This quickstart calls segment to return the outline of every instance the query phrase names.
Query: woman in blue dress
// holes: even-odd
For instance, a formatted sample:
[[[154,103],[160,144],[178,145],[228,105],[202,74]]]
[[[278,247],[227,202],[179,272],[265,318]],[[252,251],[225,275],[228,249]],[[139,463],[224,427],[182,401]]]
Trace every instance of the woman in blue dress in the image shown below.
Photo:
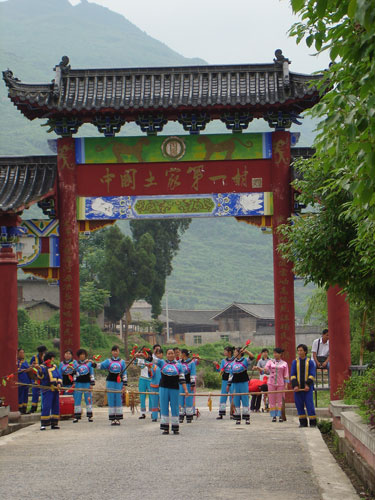
[[[228,397],[226,394],[227,385],[230,373],[231,365],[234,359],[233,354],[234,349],[231,345],[224,348],[224,354],[225,358],[221,362],[219,366],[215,361],[214,364],[215,370],[220,372],[222,377],[221,392],[222,396],[220,397],[219,410],[219,415],[216,420],[224,419],[223,418],[226,414],[226,405]],[[232,393],[232,389],[230,392]]]
[[[171,427],[174,434],[179,434],[179,386],[182,385],[186,397],[189,396],[184,375],[183,369],[180,363],[175,360],[175,353],[173,349],[168,349],[166,353],[166,360],[162,359],[158,359],[155,363],[161,370],[161,375],[159,391],[160,403],[160,411],[161,415],[160,428],[163,432],[163,434],[169,434],[169,408],[170,406],[171,418]],[[136,356],[139,357],[143,356],[143,353]]]

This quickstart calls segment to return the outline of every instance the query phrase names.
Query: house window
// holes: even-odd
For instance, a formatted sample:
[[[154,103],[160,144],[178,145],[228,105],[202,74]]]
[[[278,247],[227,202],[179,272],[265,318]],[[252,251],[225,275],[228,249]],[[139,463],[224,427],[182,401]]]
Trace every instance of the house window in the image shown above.
[[[193,338],[194,345],[198,344],[202,344],[202,336],[198,335],[194,335]]]
[[[229,342],[229,335],[220,335],[220,339],[225,342]]]

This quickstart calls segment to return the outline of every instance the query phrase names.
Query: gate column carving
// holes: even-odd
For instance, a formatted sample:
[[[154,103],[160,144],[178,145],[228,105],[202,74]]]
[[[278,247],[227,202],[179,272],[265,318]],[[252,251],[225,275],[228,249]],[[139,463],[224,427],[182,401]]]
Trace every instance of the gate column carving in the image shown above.
[[[0,319],[0,378],[17,373],[18,322],[17,321],[17,304],[18,300],[17,285],[17,266],[18,260],[14,250],[14,246],[17,240],[17,226],[20,218],[13,216],[7,216],[0,219],[1,232],[0,247]],[[6,385],[0,384],[0,396],[5,398],[5,404],[10,406],[11,411],[18,411],[18,392],[17,387],[13,382],[18,379],[14,376]]]
[[[77,202],[76,169],[74,140],[70,138],[60,138],[58,142],[58,155],[57,159],[58,173],[58,213],[60,229],[60,351],[62,359],[65,350],[71,349],[75,355],[80,346],[80,331],[79,268],[79,230],[76,211]]]
[[[272,134],[272,175],[273,197],[274,212],[273,219],[273,251],[274,285],[275,327],[275,346],[282,347],[285,351],[283,358],[290,366],[296,354],[295,333],[294,279],[292,268],[292,263],[283,259],[277,248],[282,239],[277,230],[280,225],[286,223],[292,212],[291,200],[290,173],[290,162],[291,158],[290,145],[290,132],[277,131]],[[292,401],[292,394],[287,394],[286,401]]]

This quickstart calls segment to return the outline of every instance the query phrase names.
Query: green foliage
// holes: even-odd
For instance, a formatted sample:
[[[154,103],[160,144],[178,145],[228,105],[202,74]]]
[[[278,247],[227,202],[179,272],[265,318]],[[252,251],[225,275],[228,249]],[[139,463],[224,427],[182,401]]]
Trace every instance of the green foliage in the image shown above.
[[[80,293],[80,305],[81,311],[86,312],[90,316],[94,317],[98,315],[103,309],[105,303],[109,296],[109,291],[97,288],[94,282],[87,282],[85,285],[81,286]]]
[[[117,226],[113,226],[106,232],[105,241],[104,258],[101,266],[98,272],[100,282],[102,286],[110,291],[109,305],[106,309],[107,317],[114,322],[119,321],[123,316],[125,311],[129,311],[133,303],[139,296],[138,291],[137,266],[138,262],[134,244],[130,237],[124,236]]]
[[[59,337],[59,328],[56,328],[53,324],[49,324],[49,322],[39,322],[31,319],[27,312],[23,309],[18,309],[18,343],[20,348],[22,347],[27,352],[35,350],[38,345],[46,344],[49,339],[49,345],[52,346],[52,339],[58,337]]]
[[[204,369],[203,372],[203,378],[204,386],[208,388],[216,389],[220,389],[221,387],[221,375],[218,373]]]
[[[107,335],[103,333],[99,326],[97,324],[93,324],[83,315],[80,320],[81,345],[86,347],[92,352],[93,349],[108,349],[110,346],[110,341]]]
[[[151,236],[154,242],[155,264],[155,272],[148,293],[145,297],[148,302],[152,305],[152,312],[154,319],[160,315],[162,309],[161,304],[161,300],[165,292],[165,286],[166,278],[172,273],[172,260],[178,251],[182,234],[188,229],[191,219],[175,219],[173,220],[134,220],[130,221],[130,226],[134,239],[137,243],[142,244],[142,240],[147,234]]]
[[[319,326],[327,324],[328,320],[327,302],[327,298],[326,291],[321,288],[317,288],[308,300],[307,305],[307,310],[304,319],[305,324],[315,325],[319,325]]]
[[[370,309],[374,309],[373,301],[375,286],[373,267],[375,263],[375,98],[375,8],[372,0],[294,0],[292,4],[293,9],[303,19],[292,27],[291,33],[299,42],[304,38],[308,46],[314,45],[317,53],[328,50],[332,61],[330,68],[324,72],[320,86],[322,99],[311,111],[312,116],[320,121],[315,142],[316,153],[312,159],[305,162],[305,171],[311,180],[314,175],[322,181],[316,185],[316,200],[322,201],[322,208],[317,215],[311,215],[308,221],[297,223],[300,236],[293,241],[300,261],[303,255],[307,258],[310,271],[297,264],[307,281],[313,281],[321,286],[338,283],[348,291],[351,300],[365,301]],[[303,247],[302,238],[308,238],[311,249],[298,250]],[[320,257],[321,271],[316,265],[317,259],[312,256],[313,251]]]
[[[362,415],[366,418],[367,421],[373,429],[375,426],[375,368],[367,370],[364,375],[360,376],[354,374],[344,383],[344,402],[347,404],[351,404],[358,405]]]
[[[322,434],[329,434],[332,430],[332,421],[330,420],[319,419],[317,423],[317,425],[319,429]]]

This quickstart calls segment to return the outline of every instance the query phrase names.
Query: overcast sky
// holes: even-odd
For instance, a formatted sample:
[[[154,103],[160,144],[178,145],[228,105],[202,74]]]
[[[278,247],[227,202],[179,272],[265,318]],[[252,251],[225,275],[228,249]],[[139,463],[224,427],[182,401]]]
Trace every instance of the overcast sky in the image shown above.
[[[201,57],[211,64],[226,64],[268,62],[273,60],[275,49],[281,48],[283,52],[292,62],[291,71],[295,72],[310,73],[323,69],[328,66],[328,56],[318,58],[310,56],[314,51],[307,48],[303,42],[297,46],[294,39],[288,38],[287,31],[296,19],[293,15],[288,0],[235,0],[231,2],[226,0],[87,0],[91,3],[97,3],[123,15],[130,21],[153,37],[161,41],[186,57]],[[75,6],[81,0],[68,0]]]

